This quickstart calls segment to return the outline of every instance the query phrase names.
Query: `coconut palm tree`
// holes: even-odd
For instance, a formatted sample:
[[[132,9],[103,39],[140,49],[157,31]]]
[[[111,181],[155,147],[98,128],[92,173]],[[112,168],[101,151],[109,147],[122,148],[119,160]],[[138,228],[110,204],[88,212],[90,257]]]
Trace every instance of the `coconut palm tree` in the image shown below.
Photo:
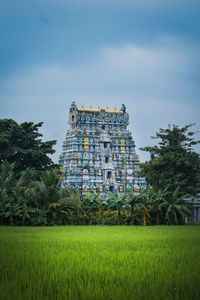
[[[140,208],[139,203],[140,194],[136,194],[134,190],[134,188],[130,190],[128,194],[127,203],[129,204],[130,208],[130,225],[134,225],[134,214],[137,212],[135,211],[139,211]]]
[[[67,210],[67,213],[70,209],[74,209],[76,213],[76,222],[77,226],[79,224],[79,220],[80,210],[82,206],[81,197],[80,191],[78,189],[71,187],[71,188],[63,190],[61,190],[61,192],[62,198],[57,202],[61,205],[61,209],[62,209],[66,212]]]
[[[9,199],[10,200],[8,195],[5,189],[2,189],[0,193],[0,211],[1,225],[3,225],[6,212],[6,204],[9,203]]]
[[[1,224],[3,224],[5,218],[9,218],[10,220],[10,225],[13,221],[13,218],[12,213],[13,215],[12,207],[10,202],[14,202],[14,198],[12,194],[12,188],[14,187],[15,183],[15,178],[13,169],[15,164],[11,164],[6,161],[5,161],[1,164],[0,169],[0,208]]]
[[[189,196],[187,195],[180,196],[179,187],[172,193],[168,194],[167,198],[165,200],[161,205],[161,207],[165,208],[166,212],[165,216],[168,225],[173,224],[178,224],[178,218],[179,216],[183,219],[188,216],[191,215],[192,211],[191,208],[191,204],[183,200],[183,198]]]
[[[80,210],[81,206],[82,207],[80,191],[77,189],[72,187],[68,189],[64,189],[60,190],[60,198],[58,202],[62,208],[73,208],[77,210]]]
[[[152,208],[153,198],[154,194],[152,189],[148,186],[146,189],[146,190],[141,191],[139,196],[138,199],[138,206],[140,210],[142,213],[142,217],[143,221],[142,222],[145,227],[146,225],[146,218],[149,217],[150,219],[150,212]]]
[[[108,204],[106,199],[102,200],[98,194],[97,194],[95,190],[94,189],[94,194],[97,195],[96,200],[95,199],[98,208],[99,214],[100,212],[101,220],[101,224],[104,225],[105,223],[104,214],[104,210],[105,212],[108,208]]]
[[[13,186],[15,186],[15,183],[16,181],[13,169],[14,169],[14,164],[11,164],[6,161],[5,161],[1,164],[0,169],[0,193],[3,189],[6,190],[8,193],[12,191]]]
[[[128,195],[126,194],[116,194],[109,191],[108,192],[108,200],[107,198],[108,209],[118,210],[118,225],[121,225],[121,212],[123,207],[128,205],[128,203],[127,199]]]
[[[39,181],[33,181],[26,190],[26,194],[33,203],[35,203],[35,207],[38,209],[40,217],[38,219],[43,220],[41,217],[41,211],[43,210],[48,217],[56,219],[60,213],[62,213],[70,209],[74,209],[79,210],[81,206],[80,196],[80,192],[73,188],[67,189],[61,189],[60,184],[60,173],[58,169],[49,169],[51,170],[44,171],[41,176]]]
[[[168,194],[169,194],[168,187],[168,186],[163,190],[159,189],[157,192],[153,191],[152,202],[152,207],[151,211],[157,212],[156,213],[156,225],[159,225],[160,223],[160,216],[162,212],[162,204],[165,200]]]
[[[9,223],[12,224],[14,220],[13,221],[13,217],[17,217],[18,219],[22,216],[22,222],[24,222],[24,219],[27,215],[25,211],[29,208],[25,205],[24,191],[26,186],[25,177],[26,172],[22,173],[19,179],[16,178],[13,170],[14,168],[14,164],[15,163],[11,164],[6,161],[5,161],[1,164],[0,173],[0,203],[1,203],[0,207],[1,223],[3,223],[3,218],[9,218]],[[25,207],[26,206],[26,210]]]

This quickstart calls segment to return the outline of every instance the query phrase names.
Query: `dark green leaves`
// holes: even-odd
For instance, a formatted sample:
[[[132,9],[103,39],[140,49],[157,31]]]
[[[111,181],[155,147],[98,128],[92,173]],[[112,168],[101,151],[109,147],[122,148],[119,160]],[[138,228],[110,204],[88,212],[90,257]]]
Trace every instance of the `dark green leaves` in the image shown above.
[[[42,126],[42,122],[35,124],[32,122],[26,122],[19,124],[11,119],[0,119],[0,163],[6,160],[10,163],[15,162],[15,170],[18,175],[27,168],[34,168],[40,171],[54,164],[47,154],[52,154],[56,151],[52,148],[56,143],[56,141],[48,141],[44,142],[41,140],[42,134],[37,131]]]
[[[154,190],[164,189],[168,185],[171,192],[174,192],[178,186],[180,195],[187,193],[194,195],[200,192],[200,158],[199,154],[192,150],[193,146],[200,143],[200,141],[194,140],[195,132],[188,132],[188,129],[195,124],[190,124],[180,128],[176,125],[170,126],[166,129],[160,129],[153,138],[159,139],[158,146],[140,148],[141,150],[149,152],[151,156],[151,161],[141,164],[142,175],[146,177],[147,182],[153,186]]]

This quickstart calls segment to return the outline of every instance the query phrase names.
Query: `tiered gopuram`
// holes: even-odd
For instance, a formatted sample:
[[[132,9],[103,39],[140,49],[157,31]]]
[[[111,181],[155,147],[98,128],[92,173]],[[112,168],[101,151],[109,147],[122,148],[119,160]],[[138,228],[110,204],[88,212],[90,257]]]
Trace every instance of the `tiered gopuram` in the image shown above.
[[[69,120],[70,128],[67,132],[59,162],[64,173],[63,186],[67,187],[72,186],[79,188],[82,195],[91,189],[95,189],[99,194],[104,195],[109,191],[116,192],[125,192],[134,185],[136,191],[145,185],[145,179],[138,176],[139,167],[138,166],[139,161],[135,151],[135,144],[130,131],[127,129],[129,122],[129,117],[124,104],[120,110],[116,110],[116,106],[114,110],[104,109],[93,109],[91,105],[89,109],[82,107],[79,109],[73,101],[69,111]]]

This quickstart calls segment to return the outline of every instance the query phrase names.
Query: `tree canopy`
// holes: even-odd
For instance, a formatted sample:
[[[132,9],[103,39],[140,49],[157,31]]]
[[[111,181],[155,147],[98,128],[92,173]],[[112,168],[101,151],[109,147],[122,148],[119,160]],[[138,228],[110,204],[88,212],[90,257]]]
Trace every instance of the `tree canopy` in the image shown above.
[[[188,130],[195,124],[189,124],[181,128],[176,125],[170,126],[166,129],[161,129],[157,132],[155,137],[151,138],[160,140],[158,144],[152,147],[148,146],[140,149],[150,153],[151,157],[150,161],[141,164],[141,172],[143,176],[145,176],[147,183],[153,186],[154,190],[164,189],[167,185],[173,193],[179,186],[180,195],[187,194],[194,195],[200,192],[200,155],[193,150],[193,146],[200,142],[194,139],[195,132]]]
[[[0,119],[0,164],[6,160],[10,163],[15,163],[14,168],[18,174],[27,168],[33,168],[37,170],[42,170],[54,164],[48,155],[48,154],[52,154],[56,151],[52,148],[56,144],[55,140],[43,142],[41,138],[42,134],[37,131],[42,126],[43,122],[38,123],[34,124],[33,122],[26,122],[19,124],[15,121],[11,119]]]

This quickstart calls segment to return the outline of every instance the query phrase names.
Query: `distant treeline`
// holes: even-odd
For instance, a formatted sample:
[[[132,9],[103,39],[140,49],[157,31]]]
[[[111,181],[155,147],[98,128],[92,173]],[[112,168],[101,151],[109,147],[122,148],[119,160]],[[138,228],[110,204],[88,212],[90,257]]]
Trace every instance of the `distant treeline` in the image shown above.
[[[109,192],[104,200],[93,189],[82,198],[79,191],[73,188],[67,189],[61,188],[62,174],[59,170],[59,166],[54,164],[48,155],[55,152],[53,147],[57,141],[42,142],[38,129],[43,123],[26,122],[19,124],[12,120],[4,119],[0,121],[0,216],[2,225],[53,225],[76,224],[117,225],[126,224],[130,225],[167,224],[183,224],[190,221],[192,213],[192,207],[182,199],[186,196],[197,194],[200,190],[200,159],[199,154],[193,151],[192,147],[200,142],[193,139],[195,132],[189,131],[191,124],[181,128],[175,125],[166,129],[160,129],[155,138],[161,139],[157,146],[142,148],[151,154],[151,158],[148,162],[141,164],[141,175],[145,176],[147,183],[146,189],[137,193],[132,189],[123,194]]]

